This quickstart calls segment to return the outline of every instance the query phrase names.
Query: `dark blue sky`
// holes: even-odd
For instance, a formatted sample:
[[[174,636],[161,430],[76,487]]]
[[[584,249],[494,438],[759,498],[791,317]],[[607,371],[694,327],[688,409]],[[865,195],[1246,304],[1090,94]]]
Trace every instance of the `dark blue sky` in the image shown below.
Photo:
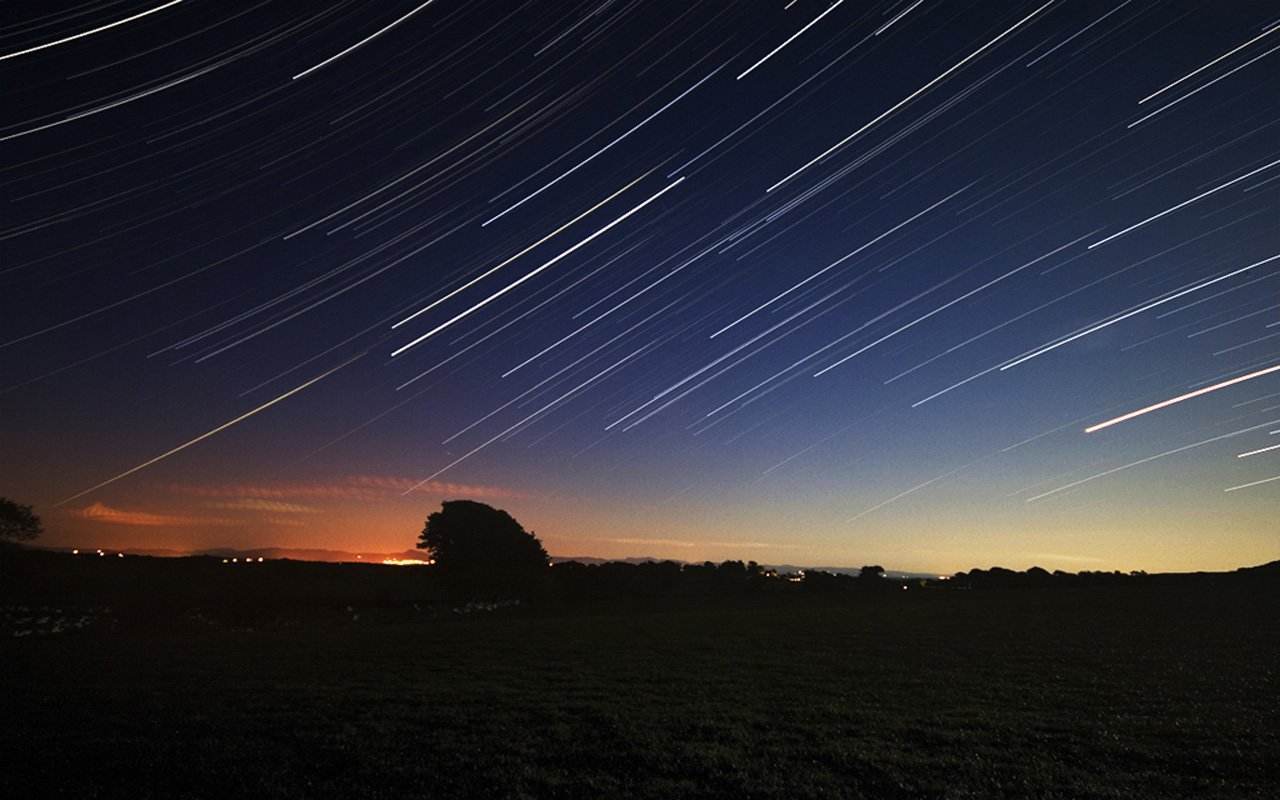
[[[39,507],[53,544],[171,547],[289,544],[398,551],[443,498],[476,497],[506,508],[561,553],[890,565],[944,571],[992,563],[1072,569],[1229,567],[1276,557],[1280,410],[1280,267],[1280,15],[1271,3],[1092,2],[674,3],[604,0],[580,3],[156,2],[33,5],[0,31],[4,102],[0,117],[0,492]],[[1209,390],[1088,434],[1086,427],[1203,389]]]

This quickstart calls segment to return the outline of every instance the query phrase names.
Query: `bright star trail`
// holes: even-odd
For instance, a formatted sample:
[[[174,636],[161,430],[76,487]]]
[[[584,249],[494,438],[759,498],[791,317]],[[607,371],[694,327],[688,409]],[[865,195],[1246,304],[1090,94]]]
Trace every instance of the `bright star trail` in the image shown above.
[[[49,542],[188,548],[280,545],[391,552],[409,547],[428,511],[456,495],[492,499],[537,531],[553,553],[719,559],[744,557],[812,564],[874,563],[937,572],[982,565],[1210,570],[1276,559],[1280,393],[1280,21],[1274,4],[1253,0],[1199,7],[1140,0],[963,3],[947,0],[702,3],[423,1],[97,2],[13,4],[0,31],[0,366],[0,492],[44,511]],[[201,513],[209,496],[277,498],[290,512]],[[133,529],[75,512],[91,502],[181,524]]]
[[[1280,364],[1260,370],[1174,397],[1120,416],[1085,428],[1085,433],[1092,433],[1149,413],[1216,391],[1247,381],[1275,373],[1280,371]]]

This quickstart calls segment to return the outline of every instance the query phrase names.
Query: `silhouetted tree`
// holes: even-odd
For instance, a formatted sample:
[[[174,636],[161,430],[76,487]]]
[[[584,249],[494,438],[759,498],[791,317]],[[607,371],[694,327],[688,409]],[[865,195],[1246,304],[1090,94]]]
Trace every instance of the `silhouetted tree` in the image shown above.
[[[548,555],[535,535],[527,531],[508,513],[479,502],[464,500],[442,502],[442,509],[429,515],[416,548],[426,550],[441,572],[466,573],[527,574],[541,571],[548,566]]]
[[[859,579],[876,579],[883,578],[885,570],[881,565],[867,565],[860,568]]]
[[[746,567],[742,561],[738,560],[726,560],[717,567],[717,572],[723,579],[731,581],[740,581],[746,577]]]
[[[0,542],[16,542],[33,540],[41,534],[43,530],[39,517],[34,514],[31,505],[22,505],[4,497],[0,497]]]

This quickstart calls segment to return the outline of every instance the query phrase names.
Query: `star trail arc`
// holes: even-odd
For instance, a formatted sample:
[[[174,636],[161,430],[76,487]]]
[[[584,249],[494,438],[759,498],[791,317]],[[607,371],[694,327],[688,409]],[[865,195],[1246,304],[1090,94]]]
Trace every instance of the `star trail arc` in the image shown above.
[[[1102,508],[1126,525],[1204,503],[1220,519],[1256,520],[1273,511],[1280,274],[1277,19],[1264,2],[1191,10],[1156,3],[903,0],[668,5],[638,2],[265,2],[252,5],[98,0],[61,8],[26,3],[0,33],[0,183],[4,212],[0,226],[0,444],[6,481],[39,503],[72,503],[88,495],[162,503],[165,475],[213,481],[235,474],[322,479],[342,471],[409,475],[404,510],[439,478],[516,487],[560,520],[592,499],[621,527],[657,508],[721,524],[707,508],[731,508],[775,532],[778,547],[944,549],[942,526],[984,541],[1014,530],[1058,531],[1068,547],[1090,548]]]

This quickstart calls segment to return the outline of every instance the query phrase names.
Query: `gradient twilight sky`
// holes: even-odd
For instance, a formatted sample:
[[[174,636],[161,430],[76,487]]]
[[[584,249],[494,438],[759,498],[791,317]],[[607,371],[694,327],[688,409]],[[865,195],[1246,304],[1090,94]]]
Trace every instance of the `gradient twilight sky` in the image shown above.
[[[885,566],[949,572],[974,566],[1173,570],[1230,568],[1280,558],[1280,412],[1280,370],[1280,332],[1280,13],[1273,2],[854,2],[516,2],[115,0],[19,5],[0,31],[0,494],[37,506],[51,545],[172,548],[287,546],[392,552],[413,546],[425,516],[447,498],[474,498],[507,509],[559,554]],[[1089,434],[1085,427],[1237,377],[1247,378]]]

